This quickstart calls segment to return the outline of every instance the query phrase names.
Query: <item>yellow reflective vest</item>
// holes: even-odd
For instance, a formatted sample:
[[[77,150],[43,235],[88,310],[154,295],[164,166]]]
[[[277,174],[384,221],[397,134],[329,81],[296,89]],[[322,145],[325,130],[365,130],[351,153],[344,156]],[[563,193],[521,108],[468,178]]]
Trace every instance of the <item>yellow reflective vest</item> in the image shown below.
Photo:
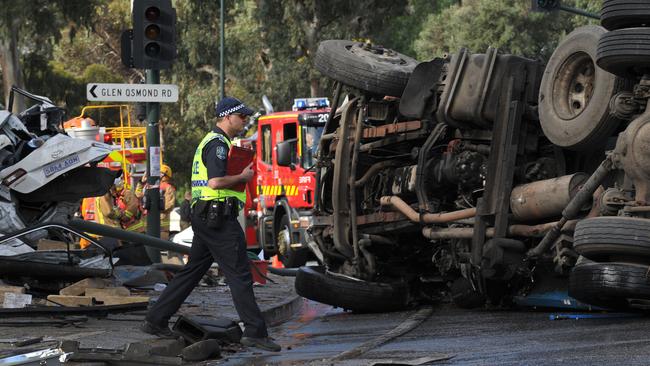
[[[236,191],[228,189],[213,189],[208,186],[208,175],[207,168],[203,162],[203,150],[208,143],[215,139],[219,139],[225,143],[231,149],[231,142],[225,135],[213,132],[209,132],[203,139],[198,146],[193,159],[191,180],[192,190],[192,205],[201,200],[206,201],[217,200],[234,197],[244,203],[246,202],[246,191]]]

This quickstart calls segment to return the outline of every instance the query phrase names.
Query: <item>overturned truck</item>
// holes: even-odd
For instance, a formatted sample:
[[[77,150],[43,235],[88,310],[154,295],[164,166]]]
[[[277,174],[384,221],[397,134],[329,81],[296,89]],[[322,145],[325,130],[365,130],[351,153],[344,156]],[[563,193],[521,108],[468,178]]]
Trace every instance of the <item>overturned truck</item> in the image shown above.
[[[421,63],[390,50],[368,44],[337,40],[321,42],[314,62],[319,71],[338,82],[333,108],[320,143],[311,246],[325,266],[300,269],[295,283],[298,293],[313,300],[357,311],[387,311],[449,295],[458,306],[477,307],[486,303],[510,305],[514,298],[528,295],[545,278],[559,279],[568,285],[569,295],[583,303],[610,308],[645,308],[650,300],[650,279],[645,275],[650,269],[650,113],[645,110],[650,93],[650,28],[639,27],[639,12],[630,12],[600,25],[578,28],[562,41],[546,65],[534,60],[490,50],[482,54],[465,50]],[[341,84],[353,90],[343,98]]]

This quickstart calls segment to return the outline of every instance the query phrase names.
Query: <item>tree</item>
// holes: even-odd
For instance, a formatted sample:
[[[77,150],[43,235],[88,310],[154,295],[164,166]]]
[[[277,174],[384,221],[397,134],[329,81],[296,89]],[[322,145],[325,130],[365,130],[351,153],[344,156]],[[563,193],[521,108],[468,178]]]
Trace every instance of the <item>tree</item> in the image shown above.
[[[518,0],[466,0],[460,5],[454,5],[437,14],[428,16],[418,39],[415,43],[415,49],[420,59],[429,59],[450,52],[454,52],[461,47],[466,47],[475,52],[483,52],[490,46],[497,47],[503,52],[532,57],[548,58],[561,37],[572,30],[575,26],[597,21],[569,14],[564,12],[538,13],[530,12],[530,2]],[[579,0],[567,4],[594,11],[600,7],[601,0]]]
[[[373,39],[382,39],[385,46],[404,54],[412,57],[416,56],[414,44],[424,25],[430,15],[438,13],[452,5],[457,3],[457,0],[440,0],[436,1],[424,0],[409,0],[403,15],[392,16],[385,19],[385,24],[374,32]]]
[[[8,0],[0,0],[0,8],[4,9],[0,17],[0,67],[2,71],[3,91],[6,104],[8,104],[9,92],[12,86],[24,87],[24,77],[21,64],[27,54],[41,52],[50,53],[52,44],[60,39],[60,30],[66,24],[73,23],[72,28],[85,24],[90,20],[93,10],[96,4],[96,0],[34,0],[26,2],[19,2]],[[18,99],[16,109],[23,109],[22,100]],[[75,36],[73,31],[70,36]]]

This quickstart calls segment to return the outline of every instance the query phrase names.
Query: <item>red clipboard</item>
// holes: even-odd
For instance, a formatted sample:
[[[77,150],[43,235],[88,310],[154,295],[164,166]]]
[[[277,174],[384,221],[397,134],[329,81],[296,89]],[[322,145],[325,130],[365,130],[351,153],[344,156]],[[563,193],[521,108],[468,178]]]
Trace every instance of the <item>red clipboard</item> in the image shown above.
[[[226,173],[228,176],[240,174],[253,160],[255,154],[254,150],[237,146],[232,146],[230,149],[227,162]],[[231,189],[240,192],[246,191],[245,190],[246,183],[242,183],[230,188]]]

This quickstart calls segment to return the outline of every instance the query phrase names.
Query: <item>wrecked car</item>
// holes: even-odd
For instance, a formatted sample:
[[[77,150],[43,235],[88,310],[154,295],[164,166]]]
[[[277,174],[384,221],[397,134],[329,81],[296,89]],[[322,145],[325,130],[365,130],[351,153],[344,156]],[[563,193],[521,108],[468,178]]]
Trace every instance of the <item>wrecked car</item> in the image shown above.
[[[69,137],[61,127],[65,110],[57,106],[49,99],[15,87],[11,89],[10,102],[16,97],[22,97],[29,101],[30,107],[18,113],[7,110],[0,111],[0,232],[3,236],[0,240],[0,276],[13,278],[28,277],[35,281],[62,279],[74,280],[90,276],[109,276],[110,270],[92,265],[98,261],[86,255],[71,254],[69,250],[61,252],[36,252],[39,239],[57,239],[72,245],[73,238],[67,225],[78,210],[81,198],[106,194],[117,174],[107,169],[97,167],[97,163],[106,157],[111,151],[110,147],[102,143]]]
[[[485,304],[508,305],[542,287],[545,279],[558,279],[570,296],[564,300],[611,308],[644,308],[650,299],[650,282],[644,274],[650,269],[650,205],[650,116],[646,111],[650,82],[650,28],[638,28],[632,11],[603,25],[577,28],[562,41],[546,64],[490,48],[484,53],[473,53],[466,49],[421,63],[391,50],[371,44],[339,40],[321,42],[315,60],[316,68],[337,82],[332,111],[318,149],[316,206],[311,230],[316,255],[323,261],[324,267],[303,267],[298,273],[295,286],[300,296],[354,311],[383,311],[400,309],[414,303],[431,302],[449,295],[455,304],[471,309]]]

